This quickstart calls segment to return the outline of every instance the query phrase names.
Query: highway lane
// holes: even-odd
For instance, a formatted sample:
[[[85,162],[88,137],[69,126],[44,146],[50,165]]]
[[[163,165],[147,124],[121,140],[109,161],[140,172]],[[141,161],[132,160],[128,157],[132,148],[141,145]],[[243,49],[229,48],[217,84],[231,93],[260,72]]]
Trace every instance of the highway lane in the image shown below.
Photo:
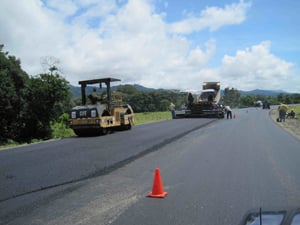
[[[299,141],[282,130],[268,118],[267,112],[253,109],[247,112],[242,110],[237,113],[237,119],[230,121],[225,120],[202,130],[196,131],[170,146],[166,146],[164,150],[156,154],[157,162],[153,165],[161,168],[164,183],[169,195],[163,200],[142,198],[122,213],[112,224],[196,224],[238,224],[243,216],[248,210],[261,207],[265,209],[276,209],[299,208],[300,204],[300,178],[299,174],[300,162],[300,154]]]
[[[263,110],[250,109],[235,111],[237,118],[232,120],[220,120],[205,127],[194,131],[163,146],[157,151],[152,152],[106,175],[83,181],[19,197],[0,204],[0,211],[30,200],[34,202],[7,213],[0,215],[0,221],[10,221],[11,224],[147,224],[238,224],[246,212],[251,209],[261,207],[265,209],[281,209],[299,207],[300,203],[300,178],[299,174],[300,156],[299,141],[272,122],[268,116],[268,112]],[[145,197],[152,187],[153,173],[156,167],[160,168],[164,186],[169,195],[164,199],[153,199]]]
[[[110,135],[86,138],[69,138],[61,140],[42,143],[6,150],[0,151],[0,202],[12,198],[33,192],[66,184],[75,182],[104,174],[146,153],[157,149],[165,144],[207,124],[215,121],[211,119],[205,119],[203,120],[172,120],[137,126],[130,131],[116,132]]]

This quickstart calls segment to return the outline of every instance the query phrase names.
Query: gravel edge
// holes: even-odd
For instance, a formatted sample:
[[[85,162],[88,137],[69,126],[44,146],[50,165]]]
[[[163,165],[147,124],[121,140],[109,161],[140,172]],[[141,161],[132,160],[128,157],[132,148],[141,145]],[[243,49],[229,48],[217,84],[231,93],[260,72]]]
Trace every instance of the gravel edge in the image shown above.
[[[273,109],[269,111],[269,114],[272,120],[280,127],[291,134],[296,138],[299,140],[300,140],[300,120],[296,119],[286,119],[285,122],[277,122],[278,114],[278,113],[277,109]]]

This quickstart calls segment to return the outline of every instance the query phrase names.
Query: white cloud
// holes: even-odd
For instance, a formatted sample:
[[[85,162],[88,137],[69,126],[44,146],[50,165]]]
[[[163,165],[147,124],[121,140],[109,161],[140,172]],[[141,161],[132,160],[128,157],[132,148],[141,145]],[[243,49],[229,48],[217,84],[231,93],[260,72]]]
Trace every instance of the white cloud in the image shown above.
[[[48,0],[46,3],[47,7],[49,7],[63,15],[66,16],[74,14],[77,10],[78,8],[76,4],[71,0],[63,0],[65,1],[57,0]]]
[[[82,1],[69,2],[62,4],[55,0],[48,1],[44,4],[36,0],[32,0],[25,3],[21,2],[11,7],[12,2],[8,0],[0,3],[7,8],[7,13],[1,20],[1,35],[1,40],[11,53],[21,58],[23,68],[30,74],[36,74],[41,72],[40,58],[47,56],[54,56],[60,60],[62,69],[69,81],[74,84],[79,80],[93,78],[97,76],[114,76],[122,78],[123,82],[137,83],[152,87],[166,87],[175,88],[182,84],[189,85],[188,80],[181,82],[183,76],[194,77],[201,67],[205,66],[214,53],[216,44],[212,41],[208,41],[202,49],[199,45],[191,49],[191,43],[187,38],[168,33],[167,24],[164,20],[164,15],[155,13],[155,7],[147,1],[131,0],[119,7],[106,1],[102,1],[98,4],[88,2],[84,12],[78,13],[78,6],[82,6],[86,2]],[[91,28],[88,23],[89,19],[98,15],[102,17],[100,23]],[[11,18],[10,23],[5,22],[4,17]]]
[[[213,7],[208,7],[201,12],[199,16],[191,16],[183,21],[176,22],[171,25],[171,32],[182,33],[186,34],[191,33],[195,31],[199,31],[204,29],[209,28],[210,31],[214,31],[218,29],[223,26],[229,25],[238,24],[242,23],[246,18],[246,11],[250,8],[251,4],[250,2],[239,1],[241,2],[235,4],[227,5],[223,8]]]
[[[39,61],[40,57],[48,55],[57,55],[57,50],[66,45],[62,43],[64,30],[65,28],[63,23],[58,19],[56,15],[46,10],[40,1],[19,1],[15,5],[13,1],[2,1],[1,4],[0,23],[1,31],[0,42],[3,43],[9,52],[14,55],[21,58],[22,64],[28,72],[37,72],[37,69],[40,68]]]
[[[237,88],[241,90],[264,89],[285,90],[293,92],[298,90],[291,89],[291,81],[300,84],[300,79],[293,75],[294,64],[290,63],[277,57],[270,52],[271,42],[269,41],[265,41],[244,50],[237,51],[235,56],[231,56],[225,55],[222,60],[222,64],[220,68],[214,69],[210,69],[202,71],[202,76],[212,74],[220,79],[225,87],[227,86]]]
[[[201,43],[197,42],[182,34],[207,28],[212,31],[226,25],[240,23],[245,20],[245,12],[251,5],[242,1],[220,8],[213,7],[207,8],[201,12],[200,16],[181,21],[185,28],[181,30],[173,24],[168,24],[165,20],[165,14],[156,13],[153,1],[147,0],[112,1],[100,0],[80,0],[60,2],[56,0],[46,1],[32,0],[22,1],[2,0],[0,4],[0,43],[4,44],[7,51],[21,59],[22,66],[29,74],[33,75],[43,72],[40,62],[44,56],[54,56],[60,60],[60,66],[67,80],[76,85],[79,80],[96,78],[100,76],[111,76],[122,79],[123,83],[136,83],[150,87],[160,88],[197,89],[201,88],[202,81],[219,80],[235,87],[251,88],[258,79],[264,80],[264,84],[270,83],[269,87],[277,87],[280,83],[272,77],[287,78],[291,71],[292,65],[278,58],[270,53],[270,44],[264,43],[254,46],[249,50],[237,51],[236,56],[224,56],[221,67],[217,69],[209,69],[208,65],[217,50],[217,44],[212,38]],[[171,32],[170,27],[172,25],[176,32]],[[221,16],[222,20],[217,19]]]

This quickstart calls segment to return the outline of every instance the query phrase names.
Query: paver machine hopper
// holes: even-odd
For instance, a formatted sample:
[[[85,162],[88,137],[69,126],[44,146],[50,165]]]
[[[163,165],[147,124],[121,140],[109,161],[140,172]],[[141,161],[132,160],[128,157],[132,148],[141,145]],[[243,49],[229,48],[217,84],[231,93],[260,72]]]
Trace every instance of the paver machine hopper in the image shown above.
[[[224,109],[219,103],[221,96],[220,82],[204,82],[202,87],[202,91],[201,92],[194,95],[191,93],[188,94],[187,105],[186,109],[182,110],[179,110],[175,111],[176,118],[180,118],[183,117],[187,118],[192,117],[205,117],[224,118]]]

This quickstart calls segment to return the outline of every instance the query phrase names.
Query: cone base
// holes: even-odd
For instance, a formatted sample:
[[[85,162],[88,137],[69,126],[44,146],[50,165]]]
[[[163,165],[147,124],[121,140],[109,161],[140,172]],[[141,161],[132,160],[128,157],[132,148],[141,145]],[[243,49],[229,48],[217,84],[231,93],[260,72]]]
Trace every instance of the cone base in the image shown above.
[[[147,196],[147,197],[156,198],[163,198],[169,193],[165,192],[164,192],[160,194],[152,194],[152,192],[150,192]]]

